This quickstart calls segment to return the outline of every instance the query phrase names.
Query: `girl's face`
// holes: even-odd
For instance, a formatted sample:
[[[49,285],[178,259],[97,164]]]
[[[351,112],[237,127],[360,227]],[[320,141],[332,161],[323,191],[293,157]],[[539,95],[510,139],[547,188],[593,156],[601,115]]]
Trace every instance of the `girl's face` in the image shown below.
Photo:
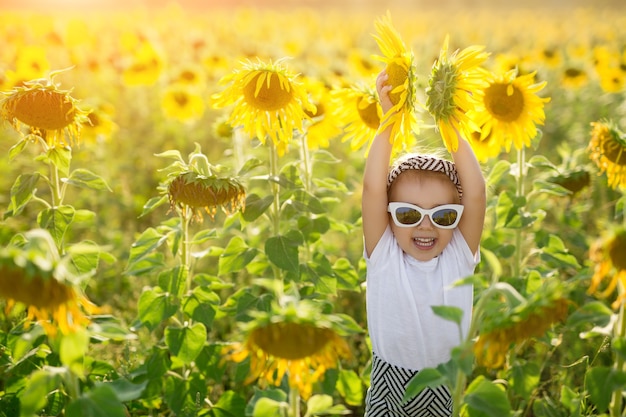
[[[458,194],[454,185],[445,175],[439,175],[428,172],[405,171],[396,178],[390,193],[389,202],[404,202],[413,204],[425,209],[429,209],[444,204],[459,204]],[[395,237],[403,251],[419,261],[427,261],[438,256],[452,239],[453,229],[442,229],[433,225],[429,216],[425,217],[419,225],[412,227],[398,227],[389,216],[390,225]]]

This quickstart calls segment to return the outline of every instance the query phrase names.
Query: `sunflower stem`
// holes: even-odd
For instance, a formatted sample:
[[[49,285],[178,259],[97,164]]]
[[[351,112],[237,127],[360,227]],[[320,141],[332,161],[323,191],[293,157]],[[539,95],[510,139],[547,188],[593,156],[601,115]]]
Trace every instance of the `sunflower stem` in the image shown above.
[[[270,167],[269,181],[273,197],[272,209],[270,213],[270,220],[272,224],[273,232],[273,236],[278,236],[280,233],[280,190],[278,170],[278,156],[275,143],[271,142],[268,147],[270,153],[269,157]],[[272,264],[273,273],[275,278],[282,279],[280,271],[276,265]]]
[[[525,193],[524,183],[526,167],[525,154],[525,149],[522,145],[517,153],[518,165],[518,171],[516,193],[516,197],[523,197]],[[521,248],[522,242],[522,229],[521,227],[516,230],[515,240],[516,242],[516,248],[513,276],[519,279],[521,274],[522,254]]]
[[[191,210],[187,205],[183,205],[181,212],[181,243],[181,267],[185,274],[186,278],[186,292],[190,291],[191,287],[191,282],[190,263],[189,240],[189,225],[191,217]]]
[[[303,171],[305,191],[309,192],[311,188],[311,180],[312,176],[311,169],[310,155],[308,146],[307,135],[305,134],[300,135],[301,141],[301,157],[303,165]]]
[[[610,417],[618,417],[622,416],[623,396],[622,389],[619,388],[613,391],[609,408]],[[614,339],[620,339],[626,337],[626,310],[624,306],[624,302],[622,302],[619,309],[618,318],[614,328]],[[619,354],[615,354],[615,360],[614,367],[617,372],[623,372],[626,367],[626,362]],[[618,299],[622,297],[625,290],[623,285],[618,282],[618,290],[619,294]]]
[[[292,417],[300,417],[300,396],[299,392],[297,388],[292,386],[290,389],[289,393],[290,415]]]
[[[51,194],[52,198],[51,205],[53,208],[57,208],[62,202],[62,194],[60,190],[59,174],[58,167],[54,163],[50,163],[50,178]]]

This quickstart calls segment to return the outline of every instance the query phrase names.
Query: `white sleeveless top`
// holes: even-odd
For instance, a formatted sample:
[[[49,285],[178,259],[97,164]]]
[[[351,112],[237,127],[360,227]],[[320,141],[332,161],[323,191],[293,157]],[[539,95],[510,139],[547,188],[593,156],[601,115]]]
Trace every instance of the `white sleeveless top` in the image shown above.
[[[419,370],[449,361],[452,348],[459,345],[469,331],[473,301],[473,287],[469,285],[451,287],[456,281],[472,274],[480,259],[479,250],[474,257],[459,229],[454,229],[451,241],[439,256],[428,261],[419,261],[403,252],[388,226],[369,258],[364,250],[367,267],[366,294],[368,327],[373,353],[392,365],[412,370]],[[463,312],[461,335],[457,324],[433,314],[431,306],[458,306]]]

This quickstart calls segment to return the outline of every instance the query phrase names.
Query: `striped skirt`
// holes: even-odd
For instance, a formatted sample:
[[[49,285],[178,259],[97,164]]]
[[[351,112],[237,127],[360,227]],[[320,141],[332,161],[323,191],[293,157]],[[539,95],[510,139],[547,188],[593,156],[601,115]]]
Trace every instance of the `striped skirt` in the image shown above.
[[[367,392],[365,417],[448,417],[452,415],[452,400],[450,390],[445,386],[440,386],[432,389],[427,387],[415,397],[405,404],[401,403],[407,384],[417,372],[394,366],[373,355],[370,387]]]

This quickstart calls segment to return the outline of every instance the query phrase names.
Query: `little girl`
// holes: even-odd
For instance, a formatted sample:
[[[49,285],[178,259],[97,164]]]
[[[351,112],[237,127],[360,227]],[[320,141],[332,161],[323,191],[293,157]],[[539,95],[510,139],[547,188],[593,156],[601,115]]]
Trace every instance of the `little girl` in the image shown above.
[[[473,301],[472,285],[452,286],[456,281],[472,274],[479,261],[479,246],[483,227],[486,204],[485,182],[478,162],[468,142],[459,137],[458,151],[452,153],[453,162],[427,155],[407,155],[401,158],[389,169],[392,147],[389,127],[377,133],[369,151],[364,172],[362,207],[364,254],[367,265],[367,310],[368,328],[373,350],[371,382],[366,398],[366,417],[399,416],[451,416],[453,405],[448,387],[427,388],[403,406],[402,399],[407,383],[420,370],[449,361],[452,348],[459,345],[468,333]],[[460,335],[457,324],[434,315],[431,306],[456,306],[464,312]],[[389,97],[391,86],[387,84],[388,76],[384,70],[377,78],[376,85],[382,109],[385,114],[393,107]]]

